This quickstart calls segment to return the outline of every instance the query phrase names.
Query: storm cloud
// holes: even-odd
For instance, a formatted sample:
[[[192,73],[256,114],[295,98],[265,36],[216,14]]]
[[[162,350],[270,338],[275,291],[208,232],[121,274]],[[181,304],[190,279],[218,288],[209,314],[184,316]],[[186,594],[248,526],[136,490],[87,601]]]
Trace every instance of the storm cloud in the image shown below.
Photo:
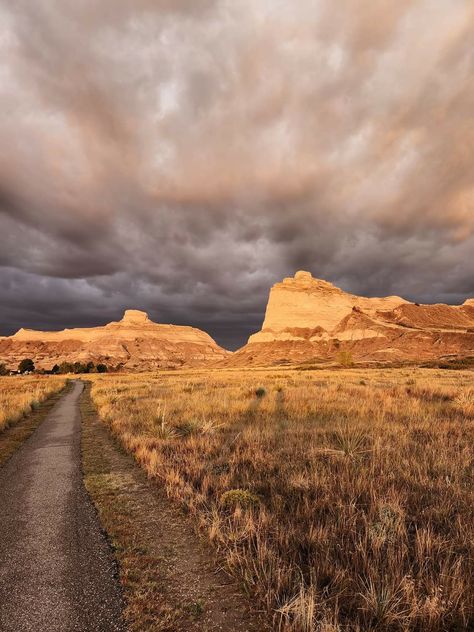
[[[118,318],[125,307],[146,309],[155,320],[202,327],[229,349],[244,344],[248,335],[260,327],[270,284],[303,268],[352,292],[372,295],[398,294],[419,301],[461,302],[474,294],[474,11],[472,0],[297,0],[14,0],[0,0],[0,334],[10,334],[21,326],[43,328],[99,324]]]

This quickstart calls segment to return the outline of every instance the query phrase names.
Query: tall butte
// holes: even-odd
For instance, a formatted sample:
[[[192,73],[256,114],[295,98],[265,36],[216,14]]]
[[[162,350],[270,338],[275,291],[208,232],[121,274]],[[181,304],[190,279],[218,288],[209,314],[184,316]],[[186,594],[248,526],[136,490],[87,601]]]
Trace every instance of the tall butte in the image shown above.
[[[426,360],[474,355],[474,300],[470,299],[460,306],[415,304],[397,296],[378,298],[366,298],[347,293],[326,281],[314,278],[309,271],[298,271],[295,275],[275,284],[271,289],[262,330],[250,337],[248,343],[224,363],[230,365],[270,365],[337,360],[343,352],[349,352],[355,361],[384,361]]]
[[[11,368],[16,368],[22,358],[32,358],[37,368],[49,369],[62,362],[87,362],[104,363],[110,366],[118,366],[128,370],[149,370],[153,369],[202,366],[225,358],[231,353],[219,346],[207,333],[192,327],[167,324],[159,324],[151,321],[145,312],[136,310],[126,310],[121,320],[100,327],[67,329],[60,331],[49,332],[21,329],[11,337],[0,338],[0,359]]]

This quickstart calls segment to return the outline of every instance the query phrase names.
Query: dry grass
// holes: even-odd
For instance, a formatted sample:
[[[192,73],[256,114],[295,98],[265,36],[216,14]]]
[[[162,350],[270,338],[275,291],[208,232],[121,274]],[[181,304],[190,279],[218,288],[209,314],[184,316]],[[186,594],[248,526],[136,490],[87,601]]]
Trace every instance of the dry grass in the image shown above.
[[[473,373],[415,369],[325,371],[237,371],[179,372],[132,376],[122,375],[93,377],[92,396],[102,418],[150,476],[166,486],[167,493],[186,506],[219,549],[228,566],[273,617],[274,628],[292,632],[389,630],[426,631],[466,630],[474,627],[474,499],[473,494],[474,384]]]
[[[82,460],[85,485],[97,509],[102,527],[106,530],[117,560],[124,599],[124,618],[128,632],[216,632],[264,632],[269,629],[261,623],[261,614],[250,608],[252,602],[237,595],[238,589],[225,572],[216,572],[215,560],[201,538],[197,538],[187,517],[153,480],[147,480],[145,473],[120,447],[100,421],[91,402],[88,384],[81,398],[82,428]]]
[[[39,407],[39,405],[53,394],[58,392],[63,389],[66,383],[66,379],[62,377],[48,376],[13,376],[13,377],[0,377],[0,432],[16,423],[26,415]]]

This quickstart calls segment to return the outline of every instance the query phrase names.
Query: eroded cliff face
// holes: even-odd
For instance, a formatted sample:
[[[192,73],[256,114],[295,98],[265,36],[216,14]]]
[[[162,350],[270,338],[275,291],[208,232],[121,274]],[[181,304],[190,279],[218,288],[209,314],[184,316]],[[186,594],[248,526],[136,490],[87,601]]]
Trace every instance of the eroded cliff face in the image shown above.
[[[474,354],[474,299],[468,299],[462,306],[436,305],[417,305],[397,296],[381,298],[366,298],[347,293],[325,281],[313,278],[310,272],[300,271],[293,276],[275,284],[271,290],[262,330],[249,338],[248,344],[233,355],[227,364],[236,365],[262,365],[336,359],[344,351],[349,351],[355,360],[378,361],[427,360],[449,356],[468,356]]]
[[[102,327],[69,329],[56,332],[46,332],[22,329],[12,336],[0,339],[0,359],[11,368],[16,368],[20,360],[26,357],[33,359],[38,368],[50,369],[54,365],[63,362],[101,362],[113,366],[121,364],[127,370],[146,370],[160,368],[174,368],[182,366],[201,366],[227,357],[229,352],[220,347],[207,333],[192,327],[153,323],[146,313],[136,310],[127,310],[120,321],[110,323]]]
[[[275,284],[271,290],[262,330],[250,337],[249,343],[279,340],[298,340],[302,338],[319,340],[324,333],[328,334],[334,330],[346,316],[350,314],[355,306],[369,315],[373,315],[380,310],[391,310],[406,303],[401,297],[374,298],[364,298],[346,293],[328,282],[313,278],[310,272],[300,271],[293,277],[286,278],[280,283]],[[304,331],[309,335],[302,335]]]

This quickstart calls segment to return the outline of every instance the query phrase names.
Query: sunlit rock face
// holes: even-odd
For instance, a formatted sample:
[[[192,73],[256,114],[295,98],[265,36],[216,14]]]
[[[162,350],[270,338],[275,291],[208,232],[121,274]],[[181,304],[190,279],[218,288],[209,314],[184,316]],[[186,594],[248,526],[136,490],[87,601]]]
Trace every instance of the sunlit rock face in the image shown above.
[[[0,339],[0,357],[10,368],[15,368],[21,359],[28,357],[34,360],[37,368],[51,369],[53,365],[63,362],[100,362],[114,367],[119,365],[128,370],[147,370],[157,368],[174,368],[184,366],[200,366],[226,358],[230,353],[218,346],[207,333],[192,327],[167,324],[159,324],[151,321],[146,313],[138,310],[126,310],[122,319],[101,327],[68,329],[54,332],[47,332],[21,329],[11,337]]]
[[[262,330],[250,337],[247,345],[233,355],[226,363],[233,365],[250,364],[274,364],[312,360],[334,360],[343,350],[350,351],[355,360],[378,361],[426,360],[448,356],[468,356],[474,354],[474,299],[469,299],[461,306],[413,304],[397,296],[378,298],[366,298],[347,293],[326,281],[314,278],[310,272],[298,271],[295,275],[275,284],[271,289]]]
[[[126,310],[122,319],[121,323],[125,325],[127,324],[134,325],[143,325],[151,322],[149,319],[148,314],[145,312],[137,310],[128,309]]]
[[[328,282],[313,278],[310,272],[300,271],[293,277],[286,278],[280,283],[275,284],[271,290],[262,331],[250,337],[250,342],[268,341],[274,339],[292,339],[288,329],[312,329],[321,328],[327,332],[334,330],[343,318],[351,313],[352,308],[356,306],[373,315],[378,310],[390,310],[406,302],[399,297],[377,298],[363,298],[348,294]],[[296,333],[295,339],[302,337]]]

